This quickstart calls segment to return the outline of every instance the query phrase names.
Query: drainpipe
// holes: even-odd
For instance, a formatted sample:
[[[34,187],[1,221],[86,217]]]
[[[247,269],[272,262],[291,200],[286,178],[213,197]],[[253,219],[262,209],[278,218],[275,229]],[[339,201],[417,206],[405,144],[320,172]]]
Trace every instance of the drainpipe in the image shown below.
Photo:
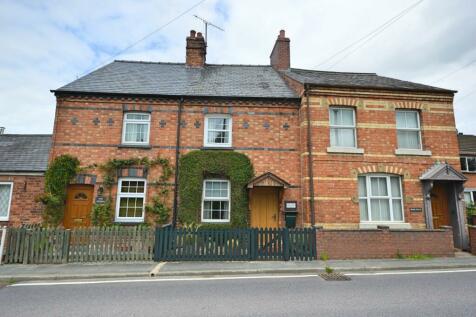
[[[177,118],[176,137],[175,163],[174,194],[173,208],[172,223],[172,227],[175,228],[177,223],[178,200],[178,180],[179,168],[180,144],[181,124],[182,110],[184,98],[182,96],[179,101],[178,108]]]
[[[311,115],[309,97],[309,86],[305,84],[305,90],[307,109],[307,141],[308,163],[308,168],[309,186],[310,202],[310,206],[311,226],[315,228],[315,216],[314,193],[313,169],[312,154],[312,150],[311,127]]]

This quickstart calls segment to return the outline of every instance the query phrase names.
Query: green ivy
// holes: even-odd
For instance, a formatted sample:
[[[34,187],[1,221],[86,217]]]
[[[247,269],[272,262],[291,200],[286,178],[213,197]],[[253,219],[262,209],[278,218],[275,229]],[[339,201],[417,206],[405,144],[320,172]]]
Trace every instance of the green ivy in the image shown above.
[[[180,158],[179,167],[179,204],[178,219],[181,224],[200,223],[201,219],[201,206],[203,179],[209,177],[222,177],[230,180],[231,192],[231,219],[230,224],[224,225],[216,225],[204,224],[204,227],[244,227],[248,226],[248,194],[246,188],[247,183],[252,179],[254,173],[252,165],[248,157],[241,153],[231,151],[197,150],[188,153]]]
[[[45,206],[43,217],[45,224],[53,226],[58,226],[61,222],[63,218],[68,185],[76,175],[79,167],[79,161],[77,158],[70,155],[62,155],[55,158],[50,164],[45,174],[45,193],[39,196],[38,200],[42,202]]]

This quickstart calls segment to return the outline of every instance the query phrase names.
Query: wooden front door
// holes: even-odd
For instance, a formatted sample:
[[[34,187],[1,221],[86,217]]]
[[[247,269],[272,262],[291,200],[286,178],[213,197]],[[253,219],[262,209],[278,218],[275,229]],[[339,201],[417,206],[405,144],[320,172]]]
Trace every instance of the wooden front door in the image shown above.
[[[68,229],[78,227],[86,227],[90,226],[90,216],[92,208],[93,198],[93,186],[87,185],[70,185],[68,188],[66,205],[64,217],[64,227]]]
[[[432,209],[433,225],[436,230],[442,226],[450,226],[450,217],[448,205],[449,205],[448,200],[448,194],[447,189],[445,185],[440,183],[435,183],[431,192],[431,203]]]
[[[279,221],[278,217],[279,211],[279,190],[275,188],[271,187],[254,187],[251,192],[251,227],[272,228],[277,228],[279,225]]]

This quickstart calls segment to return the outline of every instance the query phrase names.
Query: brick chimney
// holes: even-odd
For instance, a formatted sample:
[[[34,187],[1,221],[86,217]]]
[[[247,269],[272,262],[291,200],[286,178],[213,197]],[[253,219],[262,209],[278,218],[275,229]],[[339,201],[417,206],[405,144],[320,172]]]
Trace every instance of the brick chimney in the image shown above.
[[[285,31],[281,29],[270,56],[270,62],[271,66],[277,70],[285,70],[290,68],[290,39],[285,36]]]
[[[203,67],[205,63],[206,57],[206,44],[201,32],[196,33],[194,30],[190,30],[190,36],[186,40],[186,65],[190,67]]]

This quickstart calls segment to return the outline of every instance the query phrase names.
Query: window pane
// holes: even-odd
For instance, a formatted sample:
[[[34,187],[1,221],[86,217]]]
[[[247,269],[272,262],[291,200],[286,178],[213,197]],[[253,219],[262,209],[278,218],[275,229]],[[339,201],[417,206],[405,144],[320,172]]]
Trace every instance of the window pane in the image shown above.
[[[358,179],[358,185],[359,197],[367,197],[366,181],[366,177],[362,176],[359,176]]]
[[[229,132],[212,131],[208,131],[208,143],[212,143],[223,144],[229,143]]]
[[[389,200],[387,199],[371,199],[371,213],[372,221],[389,221],[390,219],[390,213]]]
[[[7,215],[10,202],[10,197],[11,185],[7,184],[0,184],[0,217],[6,217]]]
[[[388,193],[386,179],[385,177],[371,177],[371,192],[372,196],[388,196]]]
[[[354,110],[352,109],[332,109],[331,107],[330,112],[330,124],[333,125],[337,125],[354,126]]]
[[[476,158],[474,157],[468,157],[467,160],[468,167],[468,171],[474,171],[472,172],[476,171]]]
[[[468,170],[467,169],[466,159],[467,158],[464,157],[460,158],[461,168],[464,171]]]
[[[396,111],[396,123],[397,129],[404,128],[406,127],[405,119],[405,115],[404,112],[400,111]]]
[[[229,119],[227,118],[209,118],[208,121],[208,129],[211,130],[228,130],[229,123]]]
[[[128,142],[147,142],[148,130],[148,124],[136,123],[126,123],[125,134],[125,141]]]
[[[398,148],[405,149],[420,149],[420,135],[419,131],[406,131],[398,130],[397,133]]]
[[[340,147],[355,147],[355,129],[351,128],[331,128],[330,131],[331,146]]]
[[[400,178],[398,177],[392,177],[390,178],[391,184],[391,189],[392,197],[401,197],[400,184]]]
[[[396,113],[397,129],[417,129],[419,128],[418,119],[418,112],[416,111],[397,111]]]
[[[403,221],[402,204],[400,199],[394,199],[392,202],[393,213],[393,217],[395,221]]]
[[[122,181],[121,190],[122,193],[144,193],[145,187],[145,181]]]
[[[471,192],[464,192],[464,199],[467,204],[471,203]]]
[[[360,199],[359,202],[360,216],[360,220],[363,221],[368,221],[368,213],[367,200],[365,199]]]
[[[129,120],[144,120],[148,121],[151,115],[147,114],[129,113],[127,114],[126,115],[126,119]]]
[[[214,198],[221,197],[225,198],[228,197],[228,182],[226,181],[206,181],[205,184],[205,197],[208,198]]]
[[[205,220],[225,220],[229,218],[229,202],[227,201],[204,201],[204,205],[203,218]]]

